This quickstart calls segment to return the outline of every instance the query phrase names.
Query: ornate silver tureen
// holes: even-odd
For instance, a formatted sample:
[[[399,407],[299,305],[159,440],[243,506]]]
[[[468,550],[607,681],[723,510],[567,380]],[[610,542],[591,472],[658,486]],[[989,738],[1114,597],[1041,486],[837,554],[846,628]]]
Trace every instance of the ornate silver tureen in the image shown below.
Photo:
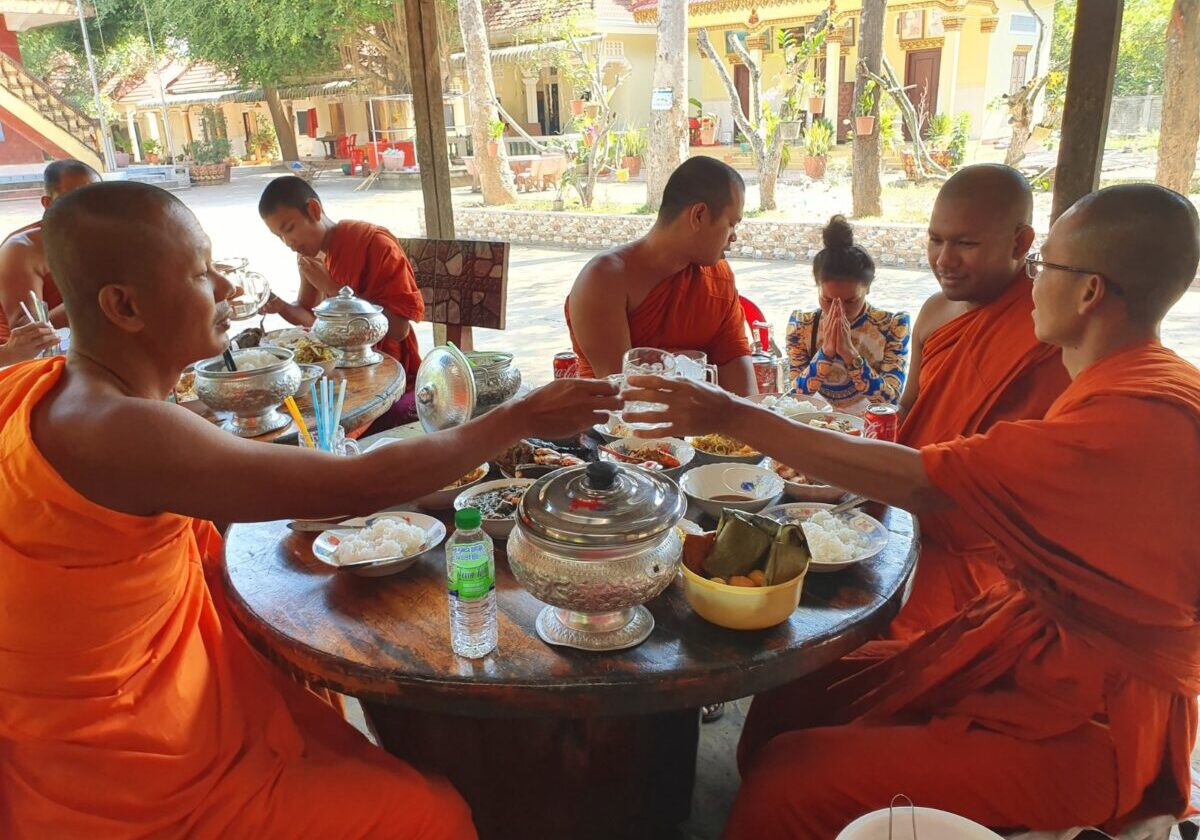
[[[312,334],[323,343],[341,350],[343,355],[337,366],[341,368],[363,367],[378,363],[383,357],[371,348],[386,336],[388,329],[388,321],[381,307],[355,296],[350,286],[343,286],[335,297],[327,299],[313,310],[316,320],[312,328]]]
[[[215,357],[195,364],[195,391],[198,398],[214,411],[227,411],[233,414],[222,426],[242,437],[254,437],[284,427],[292,420],[277,410],[281,403],[296,393],[301,383],[301,370],[294,360],[293,351],[282,348],[265,347],[261,349],[277,357],[279,362],[264,367],[250,370],[230,371],[226,368],[223,357]]]
[[[599,651],[623,649],[637,645],[650,635],[655,621],[643,604],[661,593],[676,576],[682,553],[682,541],[676,525],[687,508],[681,489],[672,479],[637,467],[606,462],[558,470],[537,481],[524,495],[507,549],[510,566],[517,580],[534,596],[549,605],[537,616],[536,629],[546,643]]]

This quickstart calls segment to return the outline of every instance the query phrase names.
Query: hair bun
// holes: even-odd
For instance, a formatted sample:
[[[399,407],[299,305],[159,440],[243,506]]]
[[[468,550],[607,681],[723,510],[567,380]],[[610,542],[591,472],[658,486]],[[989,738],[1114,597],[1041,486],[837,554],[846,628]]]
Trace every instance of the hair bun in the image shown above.
[[[845,250],[853,246],[854,242],[853,229],[844,216],[839,214],[832,217],[822,232],[824,248],[836,250]]]

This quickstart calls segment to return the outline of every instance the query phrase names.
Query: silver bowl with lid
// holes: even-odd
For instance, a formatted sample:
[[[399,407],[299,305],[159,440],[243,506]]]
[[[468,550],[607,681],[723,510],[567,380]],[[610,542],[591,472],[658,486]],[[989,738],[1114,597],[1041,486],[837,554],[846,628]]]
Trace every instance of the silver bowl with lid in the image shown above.
[[[476,414],[483,413],[513,398],[519,391],[522,379],[521,371],[513,362],[513,354],[499,351],[469,351],[463,353],[469,361],[476,388],[477,398]]]
[[[381,307],[356,296],[350,286],[343,286],[336,296],[327,299],[312,310],[316,318],[311,333],[321,342],[342,351],[342,356],[336,367],[343,368],[364,367],[378,363],[383,356],[371,348],[384,338],[388,331],[388,321]]]
[[[682,554],[682,539],[676,527],[687,507],[679,486],[669,477],[631,465],[600,462],[558,470],[538,480],[523,496],[506,552],[514,576],[533,596],[547,604],[536,620],[537,633],[546,643],[596,651],[620,650],[642,643],[652,632],[655,619],[643,605],[661,593],[676,577]]]
[[[266,366],[247,370],[228,371],[223,357],[218,356],[195,364],[194,390],[198,398],[212,410],[229,412],[233,415],[222,424],[224,428],[242,437],[255,437],[284,427],[292,422],[289,416],[278,411],[278,407],[299,389],[302,377],[300,367],[295,363],[292,351],[275,347],[264,347],[257,351],[234,351],[235,361],[242,352],[263,352],[275,356],[279,361]]]

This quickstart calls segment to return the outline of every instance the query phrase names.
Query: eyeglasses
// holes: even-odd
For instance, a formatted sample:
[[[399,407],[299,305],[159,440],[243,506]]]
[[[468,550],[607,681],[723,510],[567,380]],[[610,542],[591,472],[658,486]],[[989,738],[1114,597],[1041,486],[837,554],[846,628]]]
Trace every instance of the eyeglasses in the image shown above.
[[[1054,269],[1073,273],[1098,276],[1103,280],[1106,286],[1110,287],[1118,295],[1123,296],[1125,293],[1123,288],[1103,274],[1093,270],[1063,265],[1042,260],[1040,251],[1026,256],[1025,261],[1027,274],[1031,280],[1036,279],[1042,268]]]

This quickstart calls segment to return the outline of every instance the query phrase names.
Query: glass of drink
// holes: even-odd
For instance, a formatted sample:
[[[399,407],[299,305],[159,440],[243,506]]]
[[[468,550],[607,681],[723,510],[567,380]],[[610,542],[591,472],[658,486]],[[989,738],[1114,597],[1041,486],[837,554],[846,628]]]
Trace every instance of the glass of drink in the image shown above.
[[[676,359],[676,374],[678,378],[701,382],[707,382],[714,385],[718,384],[717,371],[716,365],[708,365],[706,352],[695,350],[680,350],[674,352]]]
[[[677,371],[677,362],[674,354],[669,351],[653,348],[634,348],[626,352],[623,360],[622,375],[625,379],[631,376],[642,376],[649,375],[675,379]],[[667,409],[665,405],[656,403],[630,402],[625,404],[624,410],[631,413],[659,411]],[[641,429],[659,428],[657,424],[637,423],[629,423],[630,428]]]

